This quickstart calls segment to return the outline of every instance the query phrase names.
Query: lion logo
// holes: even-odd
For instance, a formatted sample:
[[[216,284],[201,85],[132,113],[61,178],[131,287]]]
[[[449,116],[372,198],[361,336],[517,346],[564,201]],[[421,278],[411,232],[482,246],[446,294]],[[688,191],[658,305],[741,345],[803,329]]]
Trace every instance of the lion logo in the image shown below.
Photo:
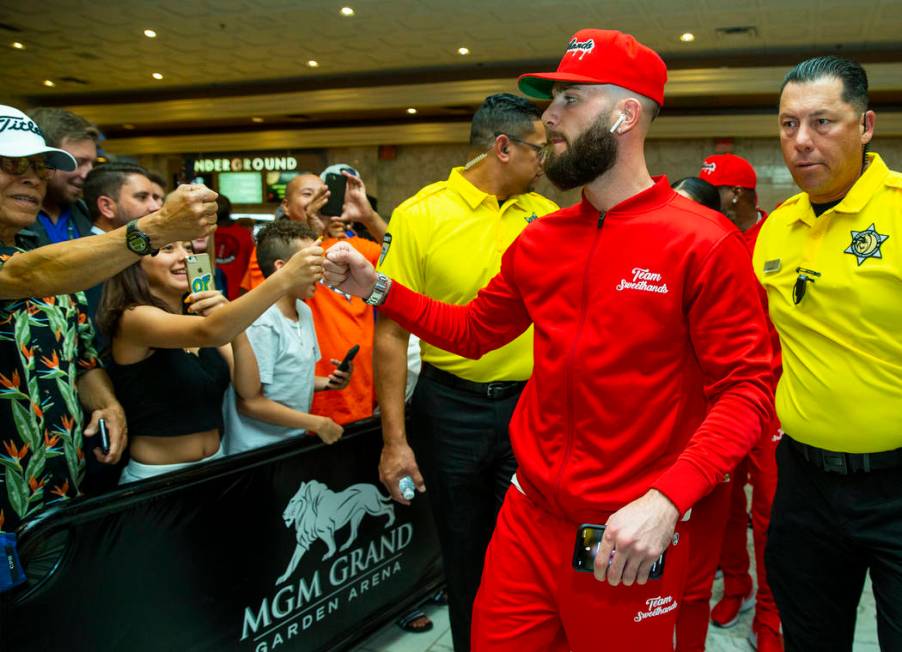
[[[302,483],[282,514],[286,528],[294,526],[296,533],[296,547],[286,570],[277,580],[276,585],[285,582],[296,569],[303,556],[317,539],[321,539],[328,548],[323,560],[331,558],[336,552],[335,536],[338,530],[350,523],[350,532],[347,540],[338,550],[343,552],[351,546],[356,538],[359,525],[366,514],[374,516],[389,516],[384,528],[390,527],[396,519],[390,497],[383,496],[375,486],[370,484],[355,484],[338,493],[332,491],[324,484],[314,480]]]

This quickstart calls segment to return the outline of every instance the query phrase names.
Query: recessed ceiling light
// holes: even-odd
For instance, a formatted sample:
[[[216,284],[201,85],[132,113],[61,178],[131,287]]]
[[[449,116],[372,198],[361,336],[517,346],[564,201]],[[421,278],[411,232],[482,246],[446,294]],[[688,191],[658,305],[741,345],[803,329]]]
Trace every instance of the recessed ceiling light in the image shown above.
[[[413,115],[417,113],[417,109],[412,107],[408,108],[407,107],[406,111],[408,114]]]
[[[313,68],[319,67],[319,62],[311,59],[307,61],[307,66]]]
[[[161,80],[163,79],[163,75],[162,74],[158,72],[154,72],[153,74],[152,72],[152,77],[157,80]]]
[[[695,40],[695,36],[693,33],[687,32],[685,33],[684,33],[679,37],[682,42],[691,42]]]
[[[260,123],[264,122],[264,118],[256,116],[255,116],[251,118],[251,121],[255,123]]]
[[[122,125],[123,128],[127,130],[131,130],[135,129],[135,125],[130,123],[126,123]]]
[[[150,29],[145,29],[143,33],[146,37],[151,38],[156,38],[157,34],[154,30]]]
[[[347,17],[354,16],[355,12],[353,8],[347,6],[340,8],[340,14],[343,16]]]
[[[465,56],[470,54],[470,50],[468,48],[464,47],[460,47],[457,51],[459,55]]]
[[[43,81],[43,85],[49,87],[54,87],[57,85],[53,81],[48,79]]]
[[[12,42],[11,45],[14,49],[18,49],[21,50],[25,49],[25,45],[23,43],[19,42]]]

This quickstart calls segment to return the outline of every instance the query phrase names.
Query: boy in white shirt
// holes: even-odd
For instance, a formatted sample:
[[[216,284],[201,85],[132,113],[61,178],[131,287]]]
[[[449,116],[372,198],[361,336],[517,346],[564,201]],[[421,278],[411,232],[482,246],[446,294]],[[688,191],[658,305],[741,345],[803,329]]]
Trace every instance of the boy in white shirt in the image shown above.
[[[339,390],[346,386],[352,371],[343,372],[336,369],[327,377],[315,376],[314,369],[320,355],[310,309],[304,302],[315,291],[315,284],[297,288],[277,301],[246,330],[258,366],[260,383],[257,395],[250,399],[241,399],[230,387],[224,403],[225,437],[223,442],[228,455],[282,441],[286,438],[314,432],[327,444],[335,443],[342,435],[344,429],[330,418],[309,413],[314,391]],[[267,277],[282,266],[294,253],[315,241],[317,236],[306,224],[287,220],[278,220],[262,228],[257,237],[257,256],[262,273]],[[332,360],[337,366],[340,361]]]

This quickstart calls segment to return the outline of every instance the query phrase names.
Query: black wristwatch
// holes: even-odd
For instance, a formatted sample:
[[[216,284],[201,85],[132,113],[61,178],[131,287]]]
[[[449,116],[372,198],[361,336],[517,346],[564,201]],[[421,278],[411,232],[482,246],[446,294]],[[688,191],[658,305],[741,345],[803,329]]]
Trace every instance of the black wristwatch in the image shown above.
[[[149,236],[138,228],[137,223],[137,219],[129,222],[127,226],[126,239],[126,243],[129,250],[141,256],[150,255],[155,255],[159,250],[152,247]]]

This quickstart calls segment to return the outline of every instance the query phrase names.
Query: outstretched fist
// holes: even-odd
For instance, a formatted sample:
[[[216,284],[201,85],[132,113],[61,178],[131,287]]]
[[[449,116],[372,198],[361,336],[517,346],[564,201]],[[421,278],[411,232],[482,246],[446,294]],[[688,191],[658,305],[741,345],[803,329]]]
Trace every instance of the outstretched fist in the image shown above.
[[[323,267],[325,280],[328,285],[355,296],[366,298],[372,294],[376,281],[376,271],[369,261],[359,252],[346,242],[339,242],[328,249]]]
[[[156,219],[154,225],[156,229],[146,229],[149,233],[153,231],[156,236],[154,244],[158,246],[169,242],[191,240],[206,237],[215,231],[217,222],[217,193],[201,184],[183,184],[170,194],[160,211],[155,215]]]

